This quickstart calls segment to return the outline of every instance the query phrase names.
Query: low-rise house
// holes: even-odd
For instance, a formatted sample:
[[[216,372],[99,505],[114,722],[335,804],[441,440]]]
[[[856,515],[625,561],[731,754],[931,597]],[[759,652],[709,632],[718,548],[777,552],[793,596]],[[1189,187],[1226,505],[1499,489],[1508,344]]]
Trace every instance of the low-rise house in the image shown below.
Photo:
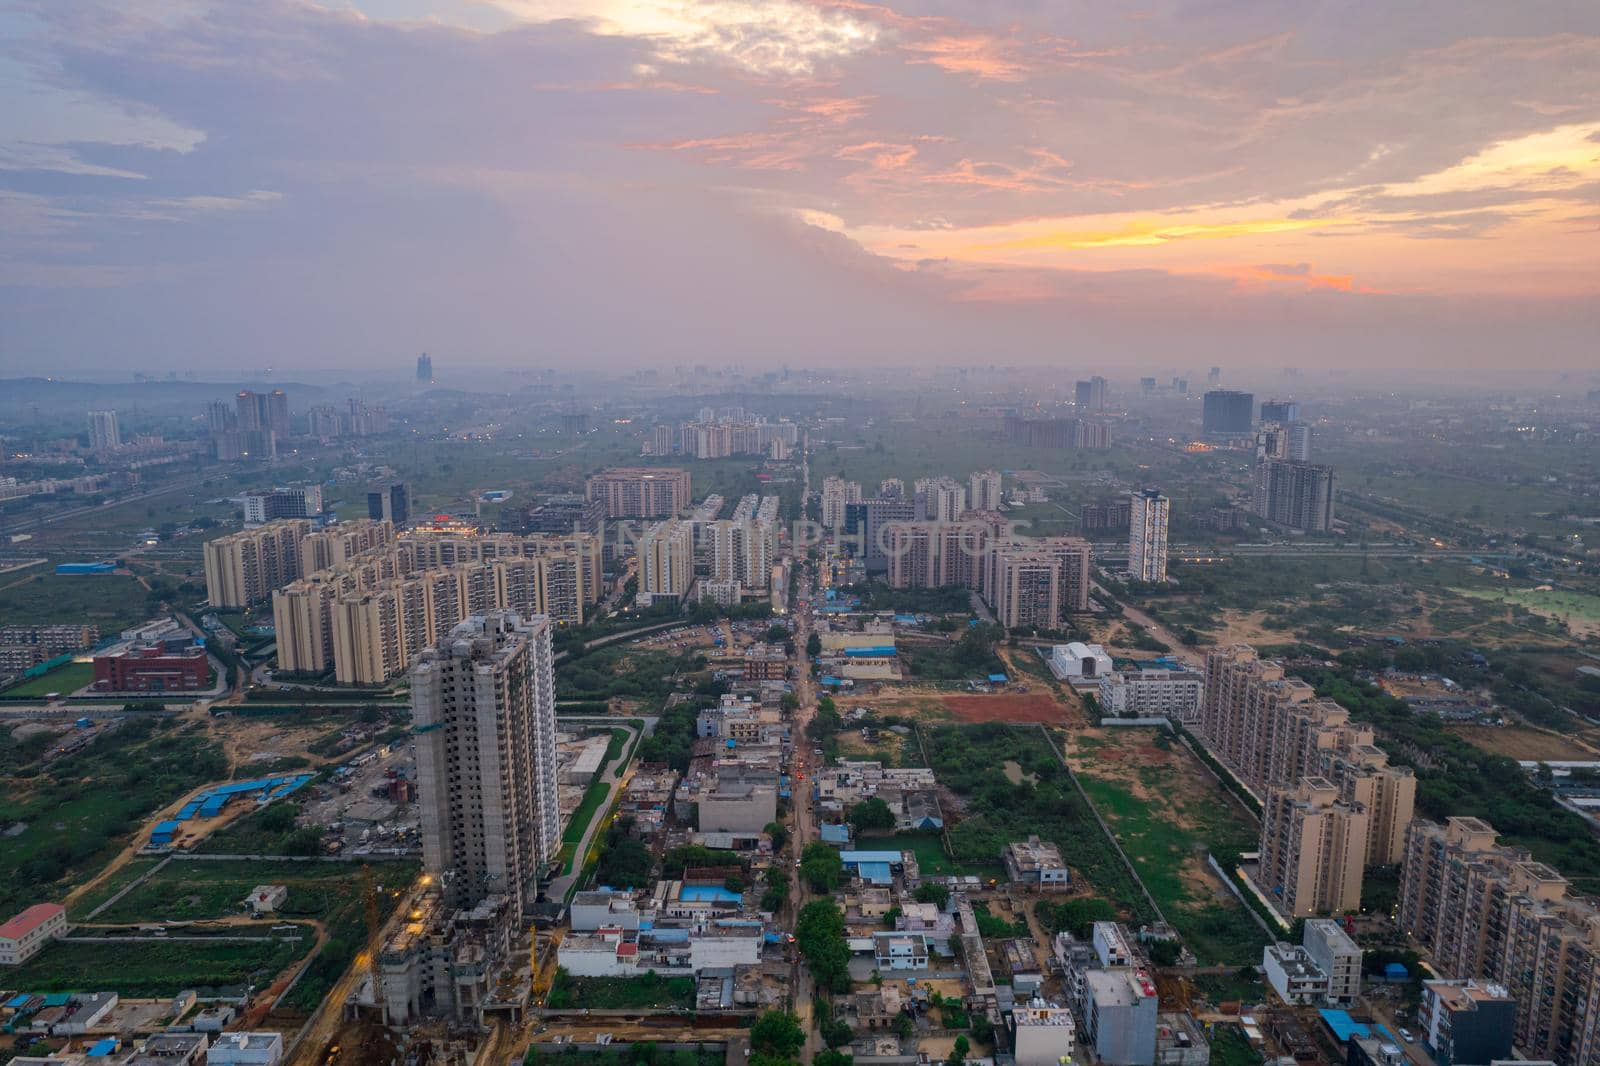
[[[1016,1007],[1011,1014],[1013,1033],[1013,1053],[1016,1066],[1052,1066],[1072,1060],[1076,1037],[1076,1026],[1071,1011],[1064,1007],[1035,1001],[1027,1006]]]
[[[1263,948],[1262,970],[1267,981],[1284,1003],[1292,1005],[1306,1005],[1324,1000],[1328,993],[1328,978],[1303,947],[1284,943],[1276,943]]]
[[[51,940],[66,935],[70,930],[65,907],[54,903],[43,903],[30,906],[0,926],[0,965],[19,965],[34,956]]]
[[[928,968],[930,955],[928,939],[925,934],[897,932],[877,932],[873,934],[874,959],[876,968],[881,971],[902,970],[923,970]]]
[[[1070,874],[1057,845],[1040,840],[1038,836],[1030,836],[1026,841],[1007,844],[1002,851],[1002,858],[1010,880],[1026,885],[1053,890],[1070,887]]]
[[[288,890],[285,885],[259,885],[252,889],[242,902],[243,908],[258,916],[274,913],[280,909],[287,898]]]
[[[275,1032],[226,1032],[219,1035],[206,1051],[207,1066],[278,1066],[284,1056],[284,1044],[282,1034]]]

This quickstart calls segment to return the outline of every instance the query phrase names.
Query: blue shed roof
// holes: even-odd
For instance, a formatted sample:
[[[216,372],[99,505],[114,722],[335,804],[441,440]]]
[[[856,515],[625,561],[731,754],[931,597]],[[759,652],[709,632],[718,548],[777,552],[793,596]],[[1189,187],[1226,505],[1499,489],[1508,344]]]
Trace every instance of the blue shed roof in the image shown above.
[[[820,827],[820,837],[824,842],[833,843],[848,843],[850,838],[849,827],[843,824],[825,824]]]
[[[900,851],[884,850],[854,850],[842,852],[840,856],[842,863],[846,865],[853,865],[863,863],[874,863],[897,864],[902,863],[902,855]]]
[[[892,871],[889,863],[868,862],[858,865],[858,875],[864,880],[875,883],[886,883],[892,880]]]

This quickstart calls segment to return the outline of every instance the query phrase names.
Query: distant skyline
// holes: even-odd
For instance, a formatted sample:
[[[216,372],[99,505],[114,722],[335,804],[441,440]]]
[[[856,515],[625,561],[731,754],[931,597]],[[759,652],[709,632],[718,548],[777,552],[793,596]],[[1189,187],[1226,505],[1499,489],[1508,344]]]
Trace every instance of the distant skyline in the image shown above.
[[[1059,364],[1071,368],[1354,368],[1600,370],[1600,6],[1591,2],[1287,5],[1259,2],[1083,4],[1018,0],[705,0],[138,0],[0,0],[0,376],[196,372],[221,378],[269,365],[282,377],[337,368],[408,373],[422,350],[434,354],[442,383],[466,365],[628,371],[643,365]]]

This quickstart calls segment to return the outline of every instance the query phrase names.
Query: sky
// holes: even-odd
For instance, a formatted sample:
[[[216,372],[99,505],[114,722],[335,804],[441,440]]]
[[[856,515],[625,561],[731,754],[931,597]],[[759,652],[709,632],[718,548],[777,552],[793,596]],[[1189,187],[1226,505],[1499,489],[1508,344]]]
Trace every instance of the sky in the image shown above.
[[[701,0],[0,0],[0,374],[408,368],[425,349],[446,381],[452,365],[613,368],[700,363],[748,366],[1012,364],[1185,373],[1210,365],[1339,369],[1600,368],[1600,3],[1496,0],[1196,0]]]

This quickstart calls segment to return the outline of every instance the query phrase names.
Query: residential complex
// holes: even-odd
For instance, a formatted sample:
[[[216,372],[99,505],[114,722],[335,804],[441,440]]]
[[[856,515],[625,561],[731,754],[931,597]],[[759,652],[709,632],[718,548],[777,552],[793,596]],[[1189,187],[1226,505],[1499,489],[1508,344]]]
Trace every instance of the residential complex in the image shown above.
[[[1254,468],[1251,506],[1256,515],[1276,525],[1305,532],[1327,532],[1333,525],[1335,480],[1333,468],[1285,458],[1258,457]]]
[[[638,583],[637,602],[643,607],[660,600],[681,601],[687,594],[694,580],[694,547],[693,526],[687,522],[673,519],[647,527],[638,544]]]
[[[998,621],[1008,628],[1035,626],[1041,629],[1057,629],[1069,613],[1088,611],[1090,595],[1090,544],[1077,538],[1051,537],[1025,541],[1013,541],[997,545],[988,557],[988,578],[984,589]]]
[[[112,451],[120,447],[122,443],[117,414],[115,410],[94,410],[87,413],[89,443],[91,450],[98,452]]]
[[[208,601],[213,608],[242,609],[267,601],[276,590],[301,575],[301,544],[311,532],[312,523],[305,519],[287,519],[205,541],[203,556]]]
[[[610,518],[669,518],[688,507],[690,502],[690,475],[680,468],[610,468],[586,479],[586,494],[589,499],[602,501]]]
[[[1303,778],[1294,789],[1274,788],[1268,793],[1262,816],[1259,883],[1270,893],[1284,913],[1297,917],[1358,909],[1367,850],[1368,818],[1366,810],[1340,800],[1338,787],[1322,776]]]
[[[317,485],[295,488],[275,488],[270,490],[246,492],[243,497],[243,513],[245,526],[258,526],[268,522],[286,518],[313,518],[321,515],[323,508],[322,488]]]

